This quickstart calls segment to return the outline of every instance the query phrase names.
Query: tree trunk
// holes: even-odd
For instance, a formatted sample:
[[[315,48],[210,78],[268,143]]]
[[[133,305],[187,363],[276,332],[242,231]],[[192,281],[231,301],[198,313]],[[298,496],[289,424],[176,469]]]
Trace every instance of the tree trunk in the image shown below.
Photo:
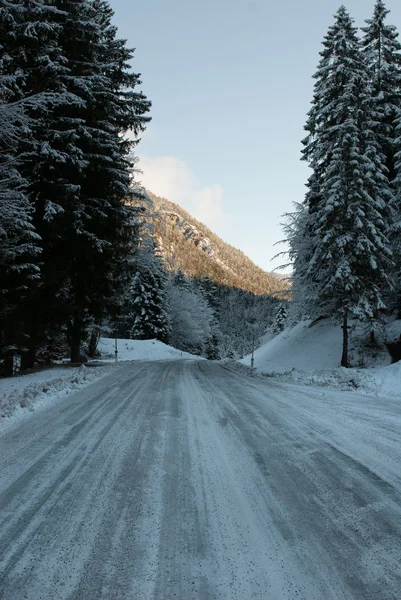
[[[37,344],[37,331],[35,325],[32,325],[29,332],[28,349],[21,354],[21,370],[25,370],[34,366],[36,358]]]
[[[94,325],[96,326],[93,326],[88,346],[88,355],[93,358],[96,352],[98,344],[100,337],[100,326],[98,325]]]
[[[81,319],[77,316],[75,316],[70,324],[69,331],[70,352],[71,362],[80,362],[81,345],[83,324]]]
[[[5,377],[12,377],[14,374],[14,356],[12,355],[6,355],[4,358],[2,375]]]
[[[349,328],[348,323],[348,310],[349,309],[345,308],[344,313],[342,329],[343,331],[343,342],[342,351],[341,366],[348,368],[349,367],[348,356],[348,332]]]
[[[370,331],[369,339],[370,343],[371,346],[375,346],[376,342],[375,337],[375,332],[372,328]]]

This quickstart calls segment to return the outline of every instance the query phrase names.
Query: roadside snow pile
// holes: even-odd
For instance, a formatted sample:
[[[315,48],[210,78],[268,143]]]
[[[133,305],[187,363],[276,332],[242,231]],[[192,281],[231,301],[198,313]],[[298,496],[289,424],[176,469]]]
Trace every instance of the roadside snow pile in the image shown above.
[[[169,346],[158,340],[142,340],[118,339],[118,361],[141,360],[162,360],[174,358],[180,358],[199,359],[200,357],[181,351]],[[115,339],[109,338],[101,338],[99,342],[98,349],[104,362],[113,362],[115,354]]]
[[[375,391],[381,395],[393,395],[401,398],[401,362],[398,362],[385,367],[370,370],[369,374],[374,380],[374,384],[376,387]]]
[[[264,372],[260,370],[253,369],[249,366],[234,360],[223,360],[218,363],[227,369],[253,377],[272,379],[277,382],[289,383],[320,387],[326,387],[342,391],[355,391],[383,396],[393,396],[401,398],[401,362],[381,368],[365,369],[344,368],[340,367],[336,369],[311,371],[303,371],[295,368],[286,372]]]
[[[218,364],[232,371],[238,372],[249,376],[254,377],[258,375],[255,369],[253,369],[249,366],[248,366],[241,362],[237,361],[233,359],[223,359],[219,361],[218,360]]]
[[[261,372],[261,376],[274,378],[275,381],[289,382],[298,384],[332,388],[344,391],[356,391],[384,396],[396,396],[401,398],[401,362],[381,368],[368,369],[340,368],[328,370],[318,370],[314,372],[303,371],[296,369],[283,373],[277,373],[273,372],[265,373]]]
[[[5,379],[0,379],[0,423],[17,420],[22,417],[26,410],[33,411],[43,408],[73,391],[85,387],[95,380],[111,372],[112,366],[86,368],[83,364],[78,368],[70,367],[50,369],[27,375],[23,375]]]

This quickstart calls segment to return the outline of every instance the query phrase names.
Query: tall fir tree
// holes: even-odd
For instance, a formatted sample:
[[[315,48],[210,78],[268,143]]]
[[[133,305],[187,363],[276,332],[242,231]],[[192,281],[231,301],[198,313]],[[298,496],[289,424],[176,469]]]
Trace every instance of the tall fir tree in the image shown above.
[[[33,124],[30,141],[23,147],[23,173],[28,183],[28,193],[34,208],[33,221],[43,246],[41,283],[31,303],[29,352],[23,354],[23,366],[33,364],[37,347],[45,330],[55,324],[64,324],[68,329],[72,360],[78,360],[87,321],[100,319],[113,305],[118,274],[130,243],[132,209],[125,204],[132,194],[130,189],[132,161],[130,155],[149,119],[146,115],[151,105],[143,94],[134,90],[141,83],[138,75],[129,72],[133,52],[116,35],[116,28],[111,24],[112,12],[107,2],[83,0],[54,0],[54,7],[46,0],[24,0],[16,26],[18,35],[9,35],[10,56],[9,68],[23,74],[23,79],[14,86],[14,97],[23,99],[35,93],[51,93],[56,99],[52,109],[39,111],[34,106],[30,114]],[[126,139],[122,134],[131,128],[134,140]]]
[[[390,303],[396,306],[401,314],[401,195],[400,191],[401,173],[401,137],[399,133],[399,126],[401,122],[401,45],[399,41],[399,35],[395,26],[387,24],[387,18],[390,12],[381,0],[377,0],[372,18],[366,21],[367,26],[361,29],[364,33],[362,44],[364,58],[368,68],[372,89],[373,117],[372,128],[380,144],[381,149],[385,157],[389,180],[392,185],[394,196],[392,206],[392,221],[389,234],[392,244],[395,262],[392,273],[395,284],[394,294],[390,294],[389,299]]]
[[[0,317],[0,353],[3,357],[3,373],[7,375],[13,374],[13,354],[21,354],[27,343],[24,321],[28,321],[33,294],[37,287],[39,272],[40,239],[33,225],[33,205],[30,199],[28,178],[24,176],[27,156],[34,146],[33,133],[38,115],[49,112],[58,102],[58,96],[52,92],[42,93],[29,85],[30,73],[41,60],[43,70],[50,69],[51,53],[48,41],[54,38],[55,30],[41,26],[46,8],[43,2],[23,2],[9,2],[0,4],[0,94],[1,98],[0,113],[0,144],[1,148],[0,171],[0,268],[1,272]],[[37,70],[33,76],[40,77]]]
[[[38,257],[40,253],[40,240],[32,224],[32,208],[26,192],[26,183],[19,170],[18,156],[15,151],[21,138],[24,137],[22,123],[28,124],[21,105],[2,102],[0,106],[0,302],[0,375],[13,375],[14,367],[14,356],[24,351],[26,340],[21,325],[21,312],[24,305],[28,304],[39,276]],[[0,77],[1,97],[7,97],[7,90],[1,84],[3,79],[0,66]]]
[[[81,152],[84,164],[81,172],[72,183],[77,187],[76,205],[72,214],[75,220],[72,230],[73,246],[69,245],[69,263],[67,275],[69,286],[69,328],[72,361],[78,357],[88,314],[99,319],[111,306],[114,294],[115,273],[126,253],[127,235],[130,231],[131,211],[124,203],[132,196],[130,188],[130,170],[133,164],[129,156],[149,118],[145,116],[150,107],[150,103],[143,94],[134,90],[141,83],[138,75],[129,72],[133,52],[126,48],[125,41],[116,38],[117,30],[111,23],[113,13],[107,2],[79,0],[56,0],[56,6],[67,12],[60,39],[70,68],[67,84],[73,93],[82,98],[82,107],[78,114],[81,123],[76,144]],[[122,132],[132,129],[136,141],[131,141],[123,137]]]
[[[355,318],[370,322],[373,327],[384,307],[383,290],[391,284],[386,274],[391,264],[391,253],[385,233],[389,226],[391,194],[382,152],[372,128],[374,109],[371,99],[369,74],[362,57],[356,29],[346,9],[342,5],[336,15],[334,25],[330,27],[323,43],[324,48],[315,78],[314,99],[305,129],[309,133],[304,142],[303,158],[308,161],[316,176],[309,181],[308,206],[308,217],[303,224],[308,240],[308,264],[301,274],[302,289],[309,287],[315,291],[312,299],[315,310],[342,320],[343,334],[343,352],[341,364],[348,367],[348,340],[349,318]]]
[[[396,144],[395,122],[401,113],[401,45],[398,39],[399,35],[395,26],[386,24],[387,17],[390,12],[385,6],[382,0],[377,0],[372,18],[366,20],[367,26],[362,28],[363,33],[362,46],[363,59],[367,68],[371,86],[371,112],[372,118],[371,127],[376,136],[385,159],[388,172],[388,178],[391,183],[395,177],[395,155],[400,149]]]

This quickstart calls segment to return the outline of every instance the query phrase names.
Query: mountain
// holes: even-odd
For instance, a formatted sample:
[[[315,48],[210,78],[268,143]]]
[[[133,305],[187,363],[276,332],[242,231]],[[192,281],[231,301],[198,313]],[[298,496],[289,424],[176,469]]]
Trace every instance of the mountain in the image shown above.
[[[148,192],[146,193],[153,207],[153,222],[162,255],[169,270],[176,270],[180,267],[190,278],[198,278],[208,275],[218,284],[238,288],[258,294],[268,294],[288,289],[288,284],[280,277],[266,272],[251,261],[244,253],[225,242],[202,223],[198,221],[177,204]]]

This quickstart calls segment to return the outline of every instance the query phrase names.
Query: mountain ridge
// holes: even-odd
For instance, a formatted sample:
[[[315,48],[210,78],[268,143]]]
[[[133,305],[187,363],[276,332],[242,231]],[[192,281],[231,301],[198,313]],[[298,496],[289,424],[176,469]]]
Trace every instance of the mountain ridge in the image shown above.
[[[273,294],[278,295],[282,292],[288,291],[289,285],[283,278],[267,272],[257,265],[243,252],[227,243],[218,236],[208,227],[190,215],[187,211],[177,204],[165,198],[160,197],[147,190],[146,194],[153,207],[152,218],[161,253],[168,269],[174,271],[180,268],[190,277],[197,278],[209,275],[216,283],[249,291],[258,295],[265,294]]]

